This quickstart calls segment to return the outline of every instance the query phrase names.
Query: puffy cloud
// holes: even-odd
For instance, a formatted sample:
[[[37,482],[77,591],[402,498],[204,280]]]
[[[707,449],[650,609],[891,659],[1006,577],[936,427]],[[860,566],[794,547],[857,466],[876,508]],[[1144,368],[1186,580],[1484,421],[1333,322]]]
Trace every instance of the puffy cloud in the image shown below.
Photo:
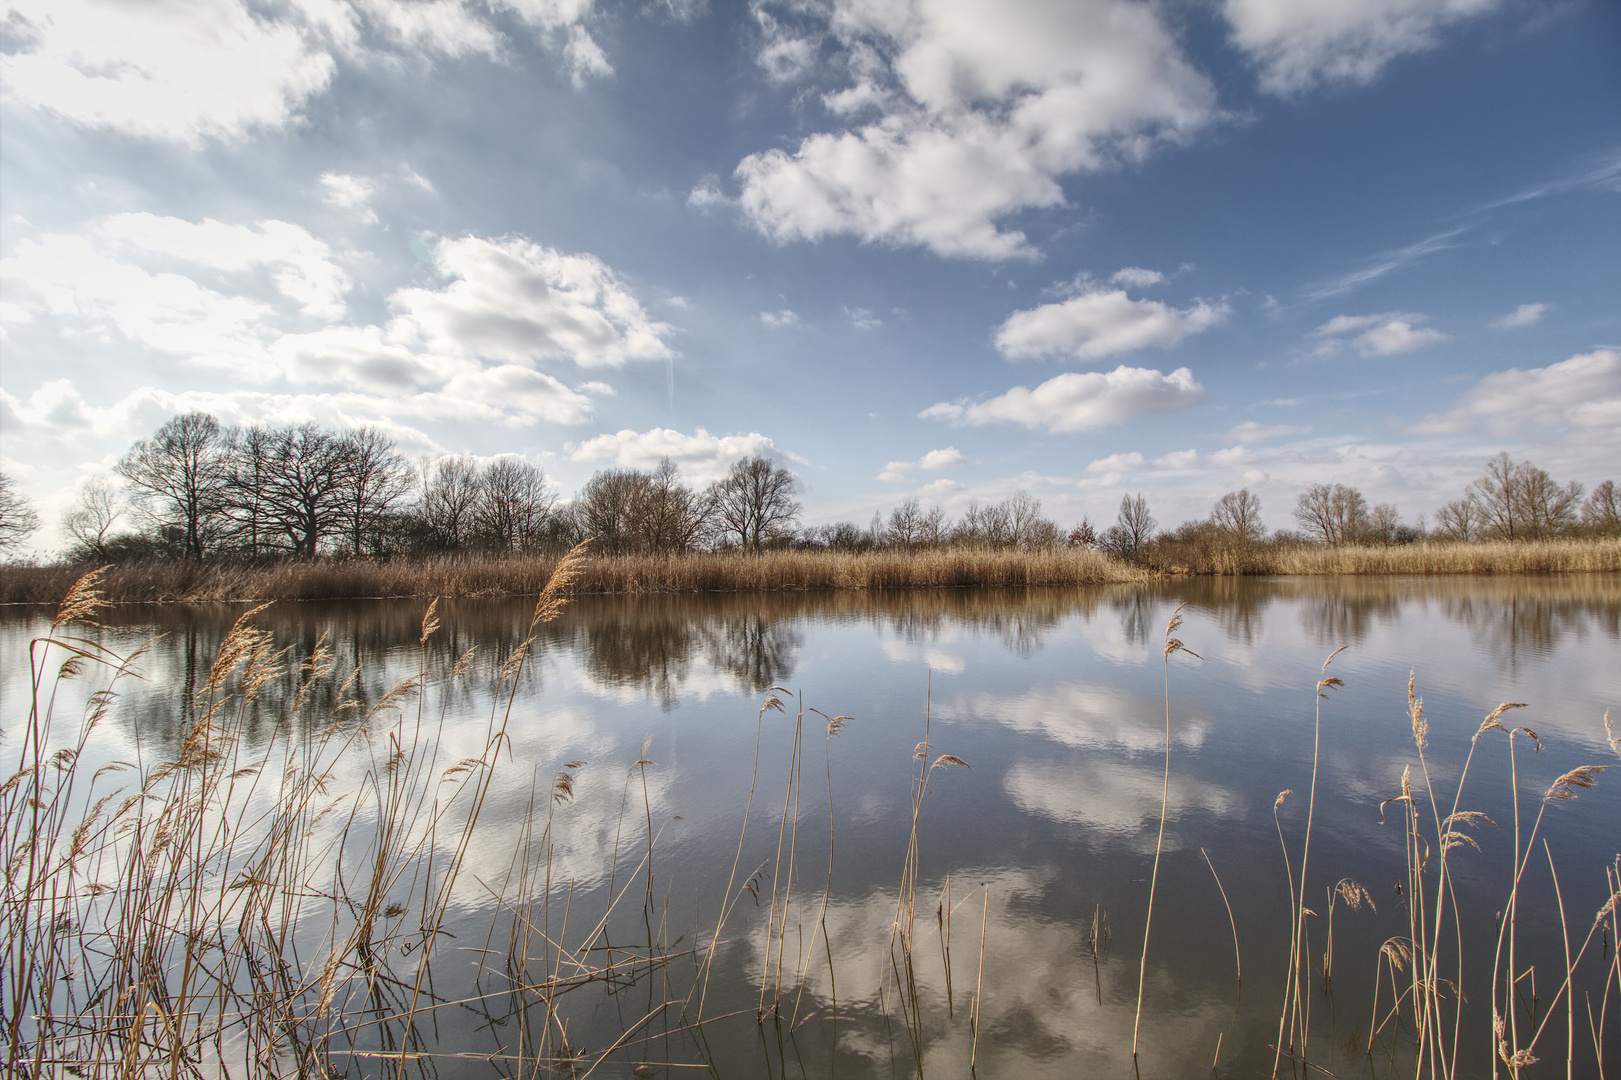
[[[1434,329],[1414,326],[1426,318],[1418,314],[1392,312],[1359,316],[1339,315],[1312,331],[1312,336],[1320,341],[1316,351],[1319,355],[1330,355],[1349,342],[1364,356],[1389,355],[1411,351],[1445,340],[1446,335]]]
[[[1490,9],[1496,0],[1242,0],[1225,0],[1224,12],[1232,28],[1235,42],[1260,66],[1262,88],[1277,94],[1297,93],[1320,83],[1366,83],[1375,78],[1387,63],[1400,56],[1434,47],[1441,28]]]
[[[432,382],[439,373],[439,366],[416,351],[398,342],[389,340],[384,330],[376,326],[336,326],[306,334],[287,334],[276,340],[269,349],[282,370],[295,382],[329,382],[386,394],[402,393]]]
[[[1152,6],[1121,1],[1056,5],[1030,0],[978,4],[923,0],[904,6],[884,0],[835,0],[825,31],[780,30],[767,36],[761,61],[786,78],[804,75],[810,33],[827,33],[840,52],[822,67],[849,72],[853,85],[823,99],[836,114],[880,109],[878,117],[854,129],[813,134],[790,153],[776,148],[748,156],[736,168],[742,210],[756,229],[780,243],[848,233],[868,242],[924,246],[942,255],[1000,260],[1032,253],[1023,232],[1002,229],[999,221],[1020,209],[1062,204],[1061,176],[1145,154],[1158,142],[1183,136],[1210,121],[1215,105],[1213,88],[1187,62]]]
[[[617,367],[633,360],[665,359],[671,354],[662,338],[671,328],[651,319],[613,271],[593,255],[567,255],[518,237],[495,240],[472,237],[440,241],[435,249],[437,267],[452,283],[440,289],[407,288],[394,292],[389,302],[433,350],[453,355],[475,355],[508,362],[566,358],[583,367]]]
[[[345,310],[344,296],[353,285],[347,273],[332,260],[330,247],[299,226],[276,220],[263,220],[255,226],[228,225],[209,218],[198,224],[175,218],[142,212],[113,215],[102,224],[100,232],[142,252],[167,256],[193,265],[237,274],[261,267],[271,268],[278,291],[299,303],[306,314],[327,319],[341,317]]]
[[[583,462],[605,462],[622,467],[652,469],[665,457],[670,458],[689,482],[705,484],[723,477],[734,462],[747,457],[762,456],[774,459],[792,458],[776,447],[772,439],[759,433],[718,437],[700,428],[691,436],[672,429],[657,428],[644,432],[627,429],[590,438],[573,450],[572,460]]]
[[[917,462],[903,461],[892,461],[887,463],[876,478],[888,482],[901,482],[907,479],[912,472],[919,468],[931,471],[963,465],[967,463],[967,458],[953,446],[926,452]]]
[[[132,5],[111,0],[14,0],[9,6],[12,28],[25,42],[23,50],[0,57],[7,95],[84,126],[115,129],[142,136],[196,143],[206,138],[239,135],[256,128],[276,129],[289,124],[306,101],[325,90],[335,70],[334,61],[292,22],[257,16],[238,0],[197,0],[193,3]]]
[[[1286,436],[1308,434],[1312,429],[1308,426],[1286,425],[1282,424],[1268,425],[1251,420],[1236,425],[1227,432],[1224,437],[1238,442],[1254,444]]]
[[[376,182],[363,177],[329,172],[320,175],[320,182],[324,191],[323,202],[332,207],[350,212],[357,220],[368,224],[378,222],[378,216],[369,203],[376,190]]]
[[[80,323],[97,336],[110,339],[110,331],[143,346],[200,363],[226,367],[247,378],[269,378],[273,373],[264,357],[263,336],[274,309],[262,302],[209,290],[188,277],[170,272],[155,273],[100,253],[87,237],[48,235],[38,241],[22,240],[0,264],[0,288],[7,296],[6,315],[10,323],[27,323],[42,314]]]
[[[1515,369],[1488,374],[1462,395],[1447,412],[1429,415],[1412,427],[1417,433],[1462,433],[1484,427],[1496,434],[1510,434],[1532,426],[1554,427],[1568,425],[1600,434],[1606,442],[1614,442],[1621,427],[1621,350],[1603,348],[1541,368]]]
[[[407,452],[438,451],[437,445],[420,431],[401,424],[393,412],[417,410],[380,409],[377,398],[351,394],[279,394],[253,390],[175,392],[148,386],[140,387],[107,406],[89,405],[71,380],[59,379],[42,384],[24,401],[0,389],[0,423],[11,437],[62,444],[89,437],[127,439],[147,434],[175,414],[194,410],[212,413],[228,424],[313,422],[342,427],[367,423],[390,432]]]
[[[1117,452],[1106,457],[1094,460],[1087,465],[1086,472],[1094,474],[1117,474],[1142,469],[1147,463],[1141,452]]]
[[[1204,401],[1205,391],[1186,366],[1166,375],[1157,370],[1120,366],[1110,373],[1063,373],[1032,389],[1018,386],[998,397],[981,402],[938,403],[919,413],[922,418],[944,420],[954,424],[976,426],[998,422],[1014,422],[1029,428],[1061,432],[1077,432],[1120,423],[1135,416],[1181,411]]]
[[[1226,468],[1255,463],[1258,459],[1254,453],[1241,446],[1236,446],[1206,454],[1202,454],[1192,449],[1170,452],[1154,459],[1153,464],[1156,469],[1172,471],[1183,471],[1210,466]]]
[[[436,397],[452,406],[473,405],[472,416],[493,407],[506,414],[503,418],[510,426],[524,426],[533,423],[536,417],[560,424],[580,424],[591,417],[591,403],[584,394],[566,387],[553,376],[515,364],[506,364],[487,369],[464,371],[452,377]]]
[[[1496,329],[1513,329],[1526,327],[1536,324],[1549,309],[1551,305],[1544,303],[1528,303],[1520,305],[1511,313],[1490,323],[1490,327]]]
[[[792,310],[785,308],[774,312],[760,312],[760,319],[763,324],[773,329],[781,329],[799,325],[800,317]]]
[[[1067,300],[1012,314],[1000,327],[994,340],[999,351],[1009,359],[1068,357],[1083,361],[1094,360],[1151,346],[1169,348],[1189,336],[1217,326],[1229,312],[1225,304],[1213,306],[1202,301],[1180,310],[1157,301],[1130,299],[1124,290],[1092,287]]]
[[[257,381],[336,384],[348,390],[346,409],[444,418],[479,419],[522,425],[541,419],[562,424],[583,424],[592,414],[591,394],[614,392],[601,382],[570,388],[535,365],[564,358],[587,368],[669,356],[661,337],[669,328],[651,320],[613,272],[593,256],[562,254],[518,238],[490,241],[472,237],[439,243],[436,263],[449,282],[440,289],[405,288],[389,298],[398,314],[384,325],[330,324],[310,332],[288,332],[286,312],[262,300],[215,291],[182,274],[149,268],[141,262],[180,263],[222,275],[267,270],[280,293],[300,303],[306,315],[339,316],[349,280],[330,258],[326,246],[295,226],[269,221],[250,228],[205,220],[201,225],[145,214],[127,214],[108,219],[87,236],[52,236],[22,241],[0,265],[6,323],[14,326],[49,317],[68,331],[122,340]],[[34,412],[67,415],[42,403]]]
[[[729,206],[734,202],[722,189],[719,177],[714,174],[707,174],[690,190],[685,203],[691,209],[701,212],[708,212],[715,209]]]
[[[120,0],[10,0],[7,29],[19,47],[0,56],[6,96],[82,126],[195,145],[207,140],[238,138],[256,130],[278,130],[298,122],[303,109],[330,86],[338,57],[398,54],[499,57],[506,41],[489,19],[489,7],[507,8],[535,30],[540,43],[553,48],[577,85],[589,77],[612,73],[606,57],[581,24],[591,14],[591,0],[501,0],[489,5],[463,0],[290,0],[277,8],[241,0],[199,0],[131,5]]]
[[[1145,288],[1165,281],[1165,275],[1158,271],[1135,267],[1125,267],[1111,275],[1109,280],[1114,283],[1137,288]]]

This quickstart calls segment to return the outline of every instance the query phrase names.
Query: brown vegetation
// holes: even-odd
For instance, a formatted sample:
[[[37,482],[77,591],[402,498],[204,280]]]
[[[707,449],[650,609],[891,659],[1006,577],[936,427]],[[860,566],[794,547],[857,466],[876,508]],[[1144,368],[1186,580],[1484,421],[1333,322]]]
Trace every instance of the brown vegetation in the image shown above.
[[[743,591],[755,592],[983,586],[1006,587],[1147,581],[1150,573],[1089,548],[1037,551],[960,550],[847,552],[773,551],[750,556],[737,553],[692,553],[676,556],[593,557],[585,559],[573,594],[650,594]],[[399,597],[465,597],[536,594],[544,585],[557,561],[549,556],[445,556],[422,559],[285,561],[268,564],[166,561],[111,567],[101,582],[106,595],[117,602],[207,602]],[[54,603],[62,597],[83,568],[59,567],[7,567],[0,575],[0,603]]]
[[[1053,586],[1144,582],[1166,575],[1481,575],[1621,572],[1621,538],[1478,543],[1436,542],[1391,546],[1324,546],[1229,542],[1217,537],[1180,538],[1172,534],[1145,545],[1132,563],[1098,549],[1082,547],[1032,551],[959,549],[850,551],[783,550],[750,555],[733,552],[587,558],[572,591],[576,595],[647,595],[715,592],[793,592],[838,590]],[[105,595],[114,602],[147,603],[533,595],[540,591],[558,560],[538,555],[464,555],[392,560],[330,559],[262,563],[161,560],[110,567],[101,581]],[[68,566],[9,566],[0,571],[0,603],[55,604],[84,568]]]

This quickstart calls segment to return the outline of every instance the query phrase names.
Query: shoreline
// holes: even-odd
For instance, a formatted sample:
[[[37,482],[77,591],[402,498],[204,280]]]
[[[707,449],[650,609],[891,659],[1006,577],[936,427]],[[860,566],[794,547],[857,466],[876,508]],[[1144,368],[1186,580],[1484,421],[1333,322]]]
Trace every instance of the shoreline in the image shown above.
[[[702,553],[672,556],[607,556],[585,558],[571,595],[638,596],[713,593],[763,593],[1138,584],[1189,577],[1400,576],[1434,577],[1621,573],[1621,538],[1510,543],[1418,544],[1391,547],[1275,548],[1264,545],[1176,561],[1149,556],[1143,566],[1088,547],[1029,552],[952,549],[864,552],[779,551],[753,555]],[[377,561],[340,559],[252,564],[164,562],[110,566],[100,585],[106,601],[120,604],[181,604],[515,596],[538,595],[559,558],[538,556],[442,557]],[[9,566],[0,570],[0,606],[56,604],[91,566]]]

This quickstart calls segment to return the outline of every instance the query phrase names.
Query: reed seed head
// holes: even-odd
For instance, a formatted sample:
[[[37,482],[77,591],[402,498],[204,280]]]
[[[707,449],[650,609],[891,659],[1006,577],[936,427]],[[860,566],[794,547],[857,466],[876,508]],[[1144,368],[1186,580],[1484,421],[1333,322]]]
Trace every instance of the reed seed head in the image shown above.
[[[1602,772],[1612,766],[1582,766],[1559,777],[1549,788],[1544,801],[1557,800],[1575,800],[1577,789],[1586,790],[1592,788]]]
[[[83,575],[74,582],[59,605],[52,623],[53,630],[63,625],[74,623],[89,626],[100,625],[93,620],[94,614],[106,604],[100,586],[101,579],[109,570],[111,566],[102,566]]]
[[[941,754],[933,763],[930,768],[933,769],[941,768],[948,765],[957,765],[962,767],[971,769],[971,767],[966,761],[955,755],[949,754]]]
[[[419,639],[419,645],[424,645],[431,635],[438,629],[440,624],[436,616],[436,612],[439,598],[435,597],[430,603],[423,617]]]

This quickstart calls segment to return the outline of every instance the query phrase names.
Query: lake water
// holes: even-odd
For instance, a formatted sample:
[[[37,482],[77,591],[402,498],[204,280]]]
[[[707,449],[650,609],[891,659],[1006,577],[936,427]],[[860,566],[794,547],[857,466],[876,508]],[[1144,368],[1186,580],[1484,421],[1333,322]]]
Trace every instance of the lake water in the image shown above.
[[[542,632],[514,700],[503,754],[435,963],[436,1010],[418,1067],[434,1076],[508,1076],[500,1060],[547,1020],[534,999],[503,983],[511,911],[492,900],[551,805],[551,886],[524,890],[553,937],[573,948],[623,890],[594,945],[598,964],[624,960],[622,972],[561,997],[556,1020],[586,1062],[631,1032],[593,1075],[690,1075],[706,1063],[725,1076],[965,1076],[1041,1077],[1130,1076],[1140,960],[1164,786],[1166,705],[1165,625],[1181,603],[1186,650],[1169,658],[1170,781],[1140,1023],[1141,1076],[1270,1075],[1289,965],[1292,877],[1299,872],[1312,774],[1315,690],[1326,657],[1343,683],[1322,700],[1321,754],[1307,879],[1310,1060],[1333,1075],[1411,1075],[1414,1058],[1411,1017],[1388,1021],[1367,1051],[1380,943],[1409,933],[1406,850],[1399,796],[1404,769],[1420,767],[1407,708],[1410,671],[1430,725],[1427,764],[1444,814],[1480,720],[1502,701],[1528,702],[1502,721],[1535,729],[1544,752],[1516,739],[1524,829],[1556,776],[1582,764],[1621,764],[1605,739],[1605,710],[1621,722],[1621,580],[1597,576],[1530,579],[1197,579],[1144,588],[582,599]],[[1521,888],[1517,967],[1526,969],[1519,1041],[1543,1022],[1565,975],[1550,859],[1556,864],[1574,951],[1606,897],[1621,834],[1621,770],[1549,809]],[[1480,740],[1461,805],[1490,815],[1452,859],[1464,989],[1457,1076],[1488,1076],[1492,956],[1512,876],[1513,826],[1508,739],[1493,731]],[[121,650],[162,634],[92,746],[95,758],[157,760],[179,747],[188,700],[241,607],[115,608],[99,639]],[[304,652],[325,632],[365,706],[422,666],[420,602],[275,605],[256,621]],[[449,760],[480,752],[502,659],[523,636],[532,600],[445,601],[427,651],[432,671],[477,646],[468,679],[427,697]],[[1621,1065],[1621,982],[1609,937],[1593,941],[1575,978],[1576,1075],[1597,1076],[1593,1031],[1603,1006],[1608,1066]],[[8,733],[18,729],[27,692],[26,641],[48,628],[48,613],[15,608],[0,614],[0,681]],[[912,830],[916,746],[927,739],[927,762],[949,753],[969,765],[935,768],[919,813],[911,959],[896,941],[897,908]],[[1320,979],[1329,888],[1346,877],[1363,885],[1377,910],[1336,905],[1332,994]],[[1526,1075],[1564,1075],[1566,1025],[1561,1002]],[[249,739],[288,736],[281,682],[258,701]],[[727,898],[732,904],[715,949],[698,1033],[693,987]],[[548,802],[553,776],[580,760],[572,802]],[[393,1075],[393,1065],[357,1056],[349,1075]],[[1457,981],[1458,958],[1449,914],[1445,977]],[[794,768],[795,717],[803,704],[801,755]],[[786,710],[759,712],[773,692]],[[1378,1016],[1392,1003],[1386,972]],[[829,717],[850,717],[830,739]]]

